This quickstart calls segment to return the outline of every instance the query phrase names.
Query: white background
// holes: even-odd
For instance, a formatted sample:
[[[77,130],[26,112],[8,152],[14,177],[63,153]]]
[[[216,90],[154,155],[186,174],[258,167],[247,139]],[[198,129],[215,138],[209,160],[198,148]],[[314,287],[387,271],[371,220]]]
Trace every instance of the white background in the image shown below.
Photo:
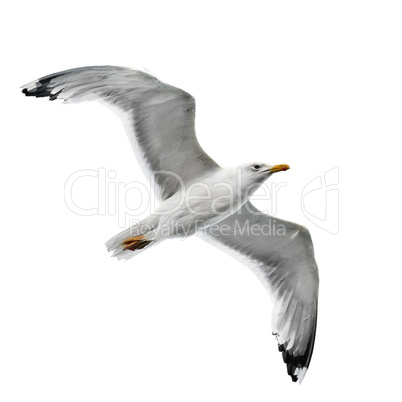
[[[402,84],[402,11],[399,1],[329,1],[165,2],[140,1],[86,2],[22,1],[3,6],[1,30],[2,44],[1,168],[0,397],[2,401],[322,401],[381,399],[391,401],[400,398],[401,347],[400,171]],[[133,156],[118,118],[98,104],[66,105],[22,96],[18,86],[47,74],[76,66],[107,64],[149,69],[160,79],[190,92],[197,100],[197,133],[202,146],[223,166],[257,160],[289,164],[292,169],[274,178],[287,184],[278,194],[277,216],[303,224],[311,230],[320,271],[319,317],[316,344],[311,366],[302,385],[291,383],[270,330],[271,303],[263,287],[246,267],[197,238],[162,243],[124,264],[108,257],[103,243],[119,230],[116,215],[79,216],[71,212],[64,203],[64,183],[77,170],[103,168],[116,171],[118,182],[146,181]],[[309,221],[301,210],[301,193],[310,181],[339,166],[339,233],[331,234]],[[88,207],[96,206],[97,183],[90,179],[76,187],[76,201]],[[309,209],[319,216],[325,209],[325,188],[313,197]],[[327,219],[337,219],[338,209],[331,203]]]

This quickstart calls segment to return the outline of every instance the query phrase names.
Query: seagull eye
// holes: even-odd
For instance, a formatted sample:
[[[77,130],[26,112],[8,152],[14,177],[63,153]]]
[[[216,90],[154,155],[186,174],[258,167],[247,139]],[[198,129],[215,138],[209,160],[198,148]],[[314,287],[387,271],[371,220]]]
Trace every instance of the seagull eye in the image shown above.
[[[252,167],[256,170],[259,170],[261,167],[261,165],[257,164]]]

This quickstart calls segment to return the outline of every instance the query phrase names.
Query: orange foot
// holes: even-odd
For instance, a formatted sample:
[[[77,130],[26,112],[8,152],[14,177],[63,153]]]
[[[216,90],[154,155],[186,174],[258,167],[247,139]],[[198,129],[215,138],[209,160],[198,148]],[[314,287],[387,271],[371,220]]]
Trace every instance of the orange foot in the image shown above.
[[[122,242],[122,246],[124,246],[124,250],[129,250],[134,251],[146,247],[151,241],[146,240],[145,236],[143,235],[139,235],[141,236],[136,236],[128,238]]]

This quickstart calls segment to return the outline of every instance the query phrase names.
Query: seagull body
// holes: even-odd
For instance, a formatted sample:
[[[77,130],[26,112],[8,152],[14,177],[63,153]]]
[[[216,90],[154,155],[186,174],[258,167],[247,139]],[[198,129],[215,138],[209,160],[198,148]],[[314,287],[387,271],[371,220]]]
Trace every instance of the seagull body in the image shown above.
[[[274,173],[289,169],[288,165],[273,165],[257,162],[229,168],[222,168],[206,154],[199,144],[195,134],[195,100],[191,95],[179,89],[161,82],[152,75],[139,71],[120,67],[106,66],[97,66],[72,69],[46,76],[23,86],[23,93],[28,96],[47,97],[51,100],[62,99],[68,103],[95,100],[107,105],[122,118],[131,144],[141,165],[151,176],[160,203],[155,211],[143,220],[113,237],[106,243],[107,249],[120,259],[128,259],[150,247],[170,238],[185,237],[200,233],[203,239],[234,256],[252,269],[267,289],[274,303],[272,318],[272,329],[292,380],[301,382],[309,366],[313,350],[316,328],[318,293],[318,273],[311,238],[307,229],[299,225],[269,216],[257,210],[248,200],[258,187]]]
[[[222,168],[218,167],[209,174],[196,178],[189,186],[182,185],[181,189],[167,199],[162,201],[156,211],[141,222],[118,234],[108,241],[106,245],[109,251],[113,251],[115,256],[121,259],[129,259],[149,246],[170,238],[191,236],[197,232],[201,234],[207,229],[217,228],[217,224],[240,209],[263,181],[276,171],[289,169],[287,165],[269,166],[261,163],[248,164],[237,167]]]

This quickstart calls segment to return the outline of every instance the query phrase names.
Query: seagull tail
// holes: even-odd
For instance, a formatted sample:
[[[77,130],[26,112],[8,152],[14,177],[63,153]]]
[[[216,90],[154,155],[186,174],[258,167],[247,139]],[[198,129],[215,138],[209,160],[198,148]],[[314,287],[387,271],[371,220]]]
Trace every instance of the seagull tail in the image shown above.
[[[131,228],[129,228],[124,231],[116,235],[106,242],[106,246],[108,251],[113,253],[112,256],[116,257],[120,260],[125,260],[129,259],[143,251],[145,249],[156,243],[154,231],[150,231],[146,233],[139,233]]]

